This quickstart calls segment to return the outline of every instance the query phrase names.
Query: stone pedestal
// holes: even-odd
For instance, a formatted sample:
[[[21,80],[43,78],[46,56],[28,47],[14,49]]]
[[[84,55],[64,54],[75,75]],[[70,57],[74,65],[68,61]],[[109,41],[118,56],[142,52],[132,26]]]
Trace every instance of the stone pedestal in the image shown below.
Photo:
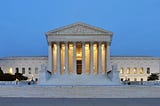
[[[51,77],[52,73],[51,75],[51,72],[47,71],[47,68],[45,64],[44,64],[42,65],[41,66],[41,71],[39,73],[39,77],[38,84],[43,84],[47,82]]]
[[[120,81],[119,72],[117,68],[117,64],[113,64],[115,65],[112,65],[112,70],[108,72],[107,77],[108,75],[108,77],[111,81],[116,83],[119,84],[120,84]]]

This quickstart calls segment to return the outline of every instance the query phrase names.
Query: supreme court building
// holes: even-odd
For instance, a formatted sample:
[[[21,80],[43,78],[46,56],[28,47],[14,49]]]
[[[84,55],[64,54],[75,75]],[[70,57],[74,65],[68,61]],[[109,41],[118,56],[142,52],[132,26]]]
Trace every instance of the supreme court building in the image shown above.
[[[66,76],[70,77],[75,76],[77,76],[75,78],[71,78],[69,82],[71,82],[68,84],[73,84],[72,80],[74,80],[76,84],[81,84],[83,85],[87,80],[90,76],[91,79],[87,81],[93,80],[98,81],[100,80],[98,78],[96,79],[97,76],[101,77],[101,81],[103,79],[106,83],[108,79],[107,76],[107,72],[111,71],[110,66],[110,48],[112,37],[112,32],[86,24],[78,22],[70,25],[53,30],[47,32],[46,35],[48,43],[48,69],[52,74],[54,83],[54,76],[58,79],[57,77],[59,76],[60,80],[56,83],[61,83],[61,80],[65,75],[65,77],[64,82],[69,79]],[[86,76],[85,80],[86,79],[85,81],[82,81]],[[77,83],[80,82],[82,83]],[[89,83],[92,84],[94,83]]]
[[[52,72],[52,73],[56,75],[73,74],[78,75],[85,74],[89,75],[90,74],[98,75],[99,74],[105,75],[107,71],[109,71],[110,65],[109,67],[110,59],[110,47],[112,36],[112,32],[106,31],[102,29],[90,26],[86,24],[82,23],[76,23],[71,25],[54,30],[47,32],[46,35],[48,42],[48,57],[49,55],[48,62],[49,66],[48,70]]]
[[[147,77],[151,75],[151,73],[160,73],[160,57],[138,56],[110,56],[110,45],[111,47],[113,33],[109,31],[90,25],[83,23],[79,22],[59,28],[46,32],[46,36],[48,45],[48,56],[28,56],[6,57],[0,58],[0,68],[6,73],[14,74],[17,72],[21,73],[29,78],[29,80],[34,79],[38,79],[38,84],[41,85],[119,85],[121,79],[122,83],[124,80],[133,81],[147,81]]]

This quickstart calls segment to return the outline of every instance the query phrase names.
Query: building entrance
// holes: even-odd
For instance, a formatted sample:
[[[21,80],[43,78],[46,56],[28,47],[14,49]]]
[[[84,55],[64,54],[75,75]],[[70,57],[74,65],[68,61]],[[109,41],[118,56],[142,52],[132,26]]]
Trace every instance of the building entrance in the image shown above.
[[[77,60],[77,67],[76,71],[77,69],[77,73],[78,75],[82,74],[82,60]]]
[[[77,43],[76,46],[76,65],[77,69],[76,67],[77,75],[81,75],[82,73],[82,43]]]

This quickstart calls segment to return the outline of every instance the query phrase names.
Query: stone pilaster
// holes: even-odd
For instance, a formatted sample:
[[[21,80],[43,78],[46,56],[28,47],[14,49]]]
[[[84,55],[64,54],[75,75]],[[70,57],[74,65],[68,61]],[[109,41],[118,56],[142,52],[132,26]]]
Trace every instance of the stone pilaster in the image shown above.
[[[86,72],[86,67],[85,64],[86,66],[85,57],[85,42],[82,42],[82,74],[85,74]]]
[[[107,42],[106,51],[106,67],[107,69],[105,70],[110,71],[110,42]]]
[[[101,74],[102,74],[102,43],[100,41],[98,44],[98,75]]]
[[[68,60],[68,42],[66,42],[65,45],[65,75],[69,74],[68,73],[68,65],[69,67]]]
[[[48,47],[48,71],[52,72],[52,71],[53,66],[52,68],[53,63],[53,59],[52,61],[53,57],[52,59],[53,55],[52,44],[53,43],[49,42]]]
[[[74,42],[73,45],[73,74],[76,75],[76,64],[77,66],[76,61],[76,42]]]
[[[60,76],[61,72],[60,74],[60,65],[61,67],[60,58],[61,60],[60,55],[61,57],[60,52],[60,42],[57,42],[57,58],[56,71],[56,75],[59,76]]]
[[[94,60],[93,53],[93,42],[90,42],[90,74],[94,74],[93,69],[94,66],[93,61],[94,61],[93,58]]]

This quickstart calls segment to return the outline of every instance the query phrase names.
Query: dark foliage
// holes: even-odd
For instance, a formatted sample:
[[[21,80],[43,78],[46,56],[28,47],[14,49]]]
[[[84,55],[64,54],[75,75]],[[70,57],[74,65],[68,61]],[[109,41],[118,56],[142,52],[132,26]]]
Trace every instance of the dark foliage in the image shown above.
[[[16,77],[15,76],[8,73],[4,73],[6,74],[0,75],[0,81],[15,81],[16,79]]]
[[[4,74],[2,69],[0,67],[0,81],[15,81],[17,78],[19,81],[23,80],[27,80],[29,78],[25,76],[23,76],[23,74],[19,73],[15,73],[15,75],[10,75],[12,74],[6,73]]]
[[[150,77],[149,75],[147,79],[149,81],[151,81],[159,80],[159,73],[151,73]]]
[[[24,74],[19,73],[15,73],[15,76],[19,81],[23,80],[27,80],[29,78],[27,77],[22,75]]]
[[[3,75],[4,74],[2,69],[1,68],[0,66],[0,75]]]

